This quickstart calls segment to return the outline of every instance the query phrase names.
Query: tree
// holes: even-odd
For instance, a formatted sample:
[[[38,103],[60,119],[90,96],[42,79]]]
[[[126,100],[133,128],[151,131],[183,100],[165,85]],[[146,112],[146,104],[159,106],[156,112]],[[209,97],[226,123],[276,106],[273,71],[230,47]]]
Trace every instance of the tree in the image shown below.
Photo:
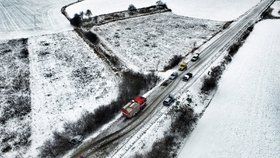
[[[156,2],[156,5],[165,5],[165,3],[164,3],[160,0]]]
[[[137,10],[135,6],[132,4],[130,4],[128,8],[128,10],[130,14],[136,11]]]
[[[82,10],[80,13],[80,18],[83,19],[84,17],[84,12]]]
[[[82,20],[80,16],[81,15],[75,14],[73,18],[71,19],[70,20],[70,24],[76,27],[80,27],[82,23]]]
[[[92,12],[88,9],[85,14],[85,15],[89,17],[92,16]]]

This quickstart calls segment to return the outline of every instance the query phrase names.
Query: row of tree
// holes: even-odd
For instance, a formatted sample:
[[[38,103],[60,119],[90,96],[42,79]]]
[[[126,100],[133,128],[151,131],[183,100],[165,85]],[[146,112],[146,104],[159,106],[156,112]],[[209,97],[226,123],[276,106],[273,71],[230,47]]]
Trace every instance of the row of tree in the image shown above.
[[[76,13],[72,19],[70,19],[70,24],[76,27],[80,27],[82,23],[82,22],[84,19],[88,19],[92,18],[92,14],[91,10],[87,9],[85,13],[83,11],[78,14]],[[137,9],[133,4],[130,4],[128,8],[128,12],[130,13],[134,13]],[[167,5],[164,3],[160,0],[156,2],[156,5],[160,6]]]

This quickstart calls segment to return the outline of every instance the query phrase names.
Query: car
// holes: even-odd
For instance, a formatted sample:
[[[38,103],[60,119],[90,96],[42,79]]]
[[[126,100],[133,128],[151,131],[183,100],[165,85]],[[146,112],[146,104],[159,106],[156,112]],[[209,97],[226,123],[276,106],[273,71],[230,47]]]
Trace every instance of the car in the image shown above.
[[[169,80],[165,80],[160,86],[164,86],[165,87],[171,83],[173,81]]]
[[[183,76],[182,80],[184,81],[188,81],[191,77],[192,79],[193,74],[191,73],[187,73],[187,74]]]
[[[183,71],[183,70],[187,69],[187,62],[183,61],[179,64],[179,71]]]
[[[191,60],[191,61],[195,61],[199,59],[199,54],[197,53],[195,54],[194,54]]]
[[[165,106],[169,106],[175,101],[175,97],[174,96],[170,94],[163,102],[164,107]]]
[[[171,80],[175,80],[178,76],[178,72],[174,72],[170,75],[169,79]]]

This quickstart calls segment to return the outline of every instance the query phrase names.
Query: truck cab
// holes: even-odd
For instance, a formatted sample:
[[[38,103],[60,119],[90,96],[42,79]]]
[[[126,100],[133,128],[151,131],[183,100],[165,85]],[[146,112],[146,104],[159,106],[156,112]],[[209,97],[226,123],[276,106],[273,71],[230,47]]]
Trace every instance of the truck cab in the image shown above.
[[[125,117],[130,118],[132,117],[137,113],[145,108],[146,104],[146,98],[142,97],[143,96],[139,96],[137,97],[133,100],[132,100],[124,106],[121,110],[122,113]]]

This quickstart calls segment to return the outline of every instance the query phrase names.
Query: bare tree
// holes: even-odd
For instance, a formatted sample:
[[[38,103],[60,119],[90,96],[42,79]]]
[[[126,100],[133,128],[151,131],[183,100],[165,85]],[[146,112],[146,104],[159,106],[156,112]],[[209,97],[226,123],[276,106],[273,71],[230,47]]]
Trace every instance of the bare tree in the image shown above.
[[[128,8],[128,9],[129,14],[133,14],[136,10],[137,12],[137,8],[132,4],[130,4]]]
[[[92,14],[91,10],[88,9],[85,14],[86,16],[91,17],[92,15]]]

